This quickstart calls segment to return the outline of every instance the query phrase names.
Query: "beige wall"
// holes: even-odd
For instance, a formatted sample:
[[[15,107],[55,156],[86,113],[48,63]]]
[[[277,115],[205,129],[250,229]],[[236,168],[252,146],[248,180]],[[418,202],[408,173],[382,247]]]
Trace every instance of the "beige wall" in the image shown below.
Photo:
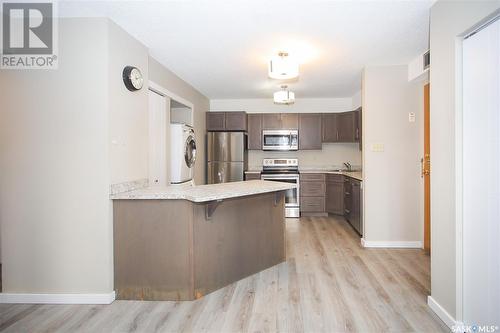
[[[108,102],[109,116],[109,145],[110,167],[110,180],[112,184],[148,178],[148,133],[149,129],[148,118],[148,91],[147,87],[148,77],[148,49],[118,26],[113,21],[108,21],[108,86],[109,98]],[[123,70],[128,64],[139,68],[144,78],[145,83],[143,89],[132,92],[127,89],[123,83],[122,74]]]
[[[206,130],[205,121],[205,113],[210,109],[209,101],[206,97],[166,68],[157,61],[151,57],[149,57],[149,79],[164,88],[178,96],[190,102],[194,105],[194,112],[193,116],[194,122],[194,127],[196,132],[197,148],[197,160],[195,166],[195,184],[205,184],[205,170],[206,166],[205,155],[205,142],[206,138],[205,134]],[[170,133],[167,133],[167,137],[169,137]]]
[[[149,57],[147,48],[108,19],[60,19],[59,32],[59,70],[1,71],[0,88],[2,92],[0,122],[0,211],[3,293],[110,293],[113,289],[113,258],[112,203],[109,199],[109,184],[148,178],[148,96],[147,83],[151,72],[154,80],[165,88],[190,101],[195,105],[195,118],[201,155],[197,167],[197,182],[202,183],[204,179],[204,153],[205,112],[209,107],[208,99]],[[125,65],[136,65],[143,73],[146,84],[142,90],[130,93],[122,82],[122,70]]]
[[[107,25],[105,19],[62,19],[59,26],[59,68],[55,70],[1,70],[0,75],[0,90],[2,94],[0,113],[0,209],[0,221],[2,232],[2,278],[3,292],[39,293],[107,293],[113,290],[112,278],[111,223],[108,217],[110,202],[108,198],[109,177],[108,138],[108,70]]]
[[[423,90],[422,83],[408,83],[407,78],[407,66],[366,67],[363,74],[363,94],[362,98],[363,114],[363,156],[364,198],[364,240],[371,242],[421,242],[423,238],[423,182],[420,176],[420,159],[423,154]],[[372,144],[384,144],[384,152],[372,152]],[[415,112],[416,122],[409,122],[409,112]]]
[[[232,99],[210,100],[210,111],[245,111],[249,113],[286,113],[340,112],[353,110],[353,99],[349,97],[347,98],[308,98],[298,99],[293,105],[287,106],[273,104],[272,99]],[[248,156],[249,169],[260,169],[262,166],[262,158],[277,158],[286,157],[299,159],[300,167],[305,168],[335,168],[342,167],[343,162],[349,162],[354,166],[361,166],[361,154],[358,143],[346,143],[340,144],[333,143],[329,144],[323,144],[322,150],[287,152],[268,152],[250,150]]]
[[[432,179],[431,184],[431,247],[432,251],[431,268],[431,296],[438,303],[454,318],[461,319],[460,304],[457,300],[457,282],[462,278],[456,274],[457,253],[456,249],[457,219],[456,208],[461,206],[456,201],[456,190],[458,185],[455,178],[457,169],[455,149],[457,141],[457,134],[455,129],[460,125],[460,94],[460,76],[456,74],[460,64],[460,37],[469,29],[500,7],[500,1],[438,1],[431,9],[430,28],[431,72],[430,70],[431,150]]]

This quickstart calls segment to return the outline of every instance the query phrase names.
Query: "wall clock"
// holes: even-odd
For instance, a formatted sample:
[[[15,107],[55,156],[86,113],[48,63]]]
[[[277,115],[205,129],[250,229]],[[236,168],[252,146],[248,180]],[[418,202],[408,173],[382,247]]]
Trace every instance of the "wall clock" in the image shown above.
[[[133,91],[135,91],[140,90],[143,86],[143,78],[142,74],[138,68],[133,66],[126,66],[123,71],[123,79],[124,83],[128,90]]]

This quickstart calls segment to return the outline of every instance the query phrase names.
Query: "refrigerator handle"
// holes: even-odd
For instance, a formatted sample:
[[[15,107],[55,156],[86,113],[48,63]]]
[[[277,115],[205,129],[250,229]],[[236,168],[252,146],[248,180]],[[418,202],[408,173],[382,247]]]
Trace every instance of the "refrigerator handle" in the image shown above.
[[[219,183],[223,183],[224,181],[224,170],[220,170],[222,171],[218,171],[218,175]]]

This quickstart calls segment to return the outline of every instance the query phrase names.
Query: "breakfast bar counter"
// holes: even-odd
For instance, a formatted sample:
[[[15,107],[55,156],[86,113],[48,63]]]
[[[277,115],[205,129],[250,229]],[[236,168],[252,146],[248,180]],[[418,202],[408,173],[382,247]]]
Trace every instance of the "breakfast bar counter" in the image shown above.
[[[236,281],[277,264],[285,260],[284,199],[284,191],[293,188],[293,184],[256,180],[252,181],[186,187],[145,188],[111,195],[113,200],[114,240],[114,267],[115,289],[118,299],[143,300],[193,300]]]

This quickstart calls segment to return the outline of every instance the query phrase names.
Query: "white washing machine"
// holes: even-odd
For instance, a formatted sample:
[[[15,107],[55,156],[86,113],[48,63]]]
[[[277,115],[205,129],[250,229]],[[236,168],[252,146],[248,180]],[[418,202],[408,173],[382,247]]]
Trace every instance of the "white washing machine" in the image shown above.
[[[170,124],[171,138],[171,184],[180,184],[192,181],[194,173],[194,168],[196,157],[196,143],[194,129],[190,126],[183,124]]]

